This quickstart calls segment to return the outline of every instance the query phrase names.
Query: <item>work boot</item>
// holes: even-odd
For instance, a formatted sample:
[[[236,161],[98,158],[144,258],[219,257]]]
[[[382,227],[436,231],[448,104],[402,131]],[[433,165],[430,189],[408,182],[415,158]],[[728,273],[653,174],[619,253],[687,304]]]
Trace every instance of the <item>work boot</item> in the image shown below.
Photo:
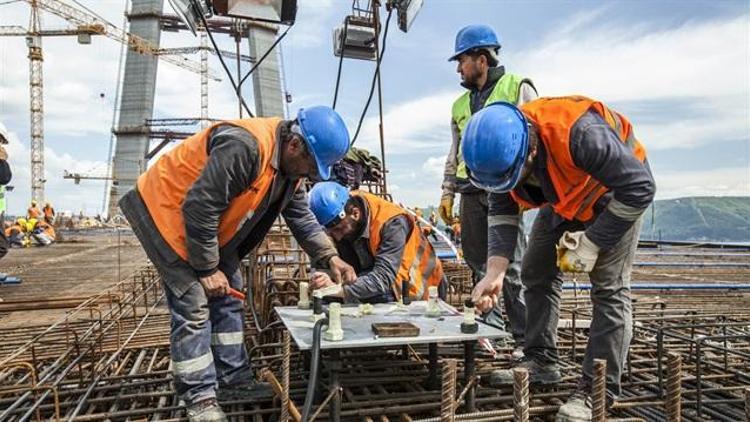
[[[227,422],[227,417],[218,404],[216,398],[212,397],[188,405],[186,409],[186,414],[189,422]]]
[[[560,407],[556,417],[556,422],[586,422],[592,420],[592,411],[591,382],[583,376],[579,381],[576,390],[568,399],[564,405]]]
[[[220,401],[251,401],[264,400],[272,398],[274,394],[270,384],[253,380],[252,381],[245,383],[230,385],[220,386],[217,392],[217,396]]]
[[[556,364],[541,364],[529,357],[526,357],[513,367],[518,368],[527,368],[529,375],[529,383],[533,385],[547,385],[556,384],[561,381],[561,376],[558,368]],[[489,378],[489,385],[494,388],[498,388],[508,386],[514,383],[513,373],[511,369],[505,370],[496,370],[492,372]]]

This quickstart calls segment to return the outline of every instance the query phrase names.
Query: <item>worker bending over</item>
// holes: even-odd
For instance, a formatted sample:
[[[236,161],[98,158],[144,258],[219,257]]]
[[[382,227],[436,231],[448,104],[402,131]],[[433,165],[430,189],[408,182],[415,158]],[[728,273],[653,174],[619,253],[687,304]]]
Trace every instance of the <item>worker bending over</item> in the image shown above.
[[[472,296],[482,311],[491,308],[501,291],[504,274],[512,261],[522,210],[541,208],[533,226],[522,266],[522,277],[529,316],[526,328],[525,359],[518,365],[528,369],[531,383],[555,383],[560,381],[556,340],[562,287],[562,272],[589,272],[593,310],[588,343],[583,362],[583,374],[577,390],[559,410],[558,421],[591,420],[591,385],[594,358],[607,361],[607,384],[609,403],[620,393],[621,375],[632,335],[630,276],[644,210],[654,201],[655,185],[643,146],[636,138],[629,121],[600,102],[580,96],[538,99],[520,107],[502,102],[492,104],[472,117],[464,137],[463,154],[474,185],[489,191],[489,219],[496,222],[490,228],[487,274],[474,289]],[[510,369],[492,373],[490,383],[495,386],[512,384],[513,377]]]
[[[472,279],[475,284],[484,276],[487,253],[488,224],[493,225],[494,221],[487,218],[488,213],[487,194],[470,183],[461,151],[462,138],[469,119],[486,105],[496,101],[506,101],[519,105],[537,98],[537,93],[530,79],[508,72],[500,63],[499,53],[501,48],[500,40],[492,28],[485,25],[467,25],[456,34],[454,54],[448,59],[457,63],[456,71],[461,75],[461,86],[466,89],[453,103],[451,113],[452,143],[446,159],[439,212],[446,225],[452,224],[455,193],[460,193],[460,214],[463,226],[460,235],[464,259],[472,271]],[[514,358],[522,358],[523,337],[525,329],[526,306],[524,302],[520,277],[520,264],[512,264],[505,276],[503,302],[483,316],[485,321],[500,328],[505,328],[502,306],[508,317],[515,343]],[[526,246],[525,232],[521,229],[515,252],[515,262],[520,262]]]
[[[313,260],[328,266],[336,278],[355,279],[354,270],[338,257],[336,250],[311,213],[302,183],[304,178],[316,180],[329,178],[331,165],[344,157],[349,145],[348,131],[341,117],[329,107],[317,106],[300,110],[295,120],[287,121],[277,118],[255,118],[220,122],[191,136],[163,156],[138,179],[136,187],[121,198],[120,207],[162,278],[171,315],[171,355],[175,389],[187,406],[187,416],[190,421],[225,421],[226,417],[216,400],[254,400],[270,393],[268,386],[254,381],[244,343],[244,312],[242,300],[227,295],[230,288],[242,289],[242,279],[239,269],[241,260],[261,242],[280,213],[296,239]]]
[[[34,219],[31,219],[28,221],[33,222],[33,228],[30,232],[32,237],[38,246],[47,246],[53,243],[56,239],[56,234],[54,228],[49,224],[45,221],[34,221]]]
[[[432,246],[417,224],[413,215],[401,207],[380,197],[360,191],[349,191],[334,181],[315,184],[310,192],[310,207],[319,222],[333,239],[340,256],[356,270],[357,277],[343,286],[344,300],[348,302],[380,303],[396,301],[402,297],[402,283],[408,283],[410,300],[423,300],[427,298],[429,286],[436,286],[442,291],[444,287],[442,266]],[[322,273],[315,273],[310,285],[314,289],[331,286],[334,281]]]

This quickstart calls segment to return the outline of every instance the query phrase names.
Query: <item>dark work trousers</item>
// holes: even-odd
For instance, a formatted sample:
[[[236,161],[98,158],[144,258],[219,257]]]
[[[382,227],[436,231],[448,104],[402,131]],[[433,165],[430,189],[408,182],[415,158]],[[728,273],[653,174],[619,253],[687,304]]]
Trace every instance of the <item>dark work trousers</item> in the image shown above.
[[[189,404],[215,396],[215,388],[245,383],[253,379],[249,365],[243,337],[244,317],[244,309],[242,301],[231,296],[208,298],[201,283],[196,279],[182,296],[175,296],[170,288],[164,288],[171,317],[170,349],[175,388],[179,397]],[[236,289],[242,289],[243,281],[239,271],[227,276],[230,286]],[[162,277],[169,277],[169,273],[161,272]]]
[[[642,219],[638,219],[614,247],[601,251],[593,270],[589,275],[592,286],[590,293],[593,309],[588,342],[583,363],[583,372],[586,377],[593,378],[593,360],[599,358],[607,360],[607,388],[612,396],[620,395],[620,379],[632,336],[632,311],[630,295],[630,282],[633,259],[637,245]],[[522,279],[525,286],[525,298],[529,311],[524,350],[525,355],[543,363],[558,363],[558,354],[556,345],[562,286],[562,275],[556,264],[556,244],[565,231],[578,231],[586,229],[582,223],[566,221],[558,225],[553,225],[553,210],[548,206],[541,209],[533,225],[522,267]]]
[[[487,194],[483,192],[461,194],[460,203],[461,241],[464,258],[473,273],[474,285],[484,276],[486,268],[488,226],[487,222],[488,210]],[[521,279],[521,262],[527,242],[521,222],[517,247],[514,253],[514,261],[507,270],[502,289],[503,300],[498,302],[494,309],[484,316],[486,322],[505,330],[502,307],[505,307],[513,336],[517,345],[523,345],[526,326],[526,307]]]

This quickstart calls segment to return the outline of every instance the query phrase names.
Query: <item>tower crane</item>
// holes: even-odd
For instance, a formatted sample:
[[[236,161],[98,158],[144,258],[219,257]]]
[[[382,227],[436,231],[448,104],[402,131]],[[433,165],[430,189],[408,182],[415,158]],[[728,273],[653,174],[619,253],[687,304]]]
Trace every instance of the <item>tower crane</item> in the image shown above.
[[[31,10],[29,29],[18,26],[0,26],[0,36],[25,36],[29,52],[30,70],[29,74],[30,86],[30,119],[31,191],[32,199],[44,203],[44,142],[43,113],[43,67],[42,38],[46,36],[77,36],[79,44],[90,44],[92,35],[102,35],[126,45],[131,49],[141,54],[160,55],[158,46],[147,40],[127,32],[87,10],[83,10],[62,0],[23,0],[30,4]],[[163,55],[162,60],[192,72],[201,74],[216,81],[221,81],[217,74],[207,69],[206,63],[197,62],[179,54]],[[50,13],[62,18],[76,27],[57,30],[45,30],[41,29],[40,10]]]

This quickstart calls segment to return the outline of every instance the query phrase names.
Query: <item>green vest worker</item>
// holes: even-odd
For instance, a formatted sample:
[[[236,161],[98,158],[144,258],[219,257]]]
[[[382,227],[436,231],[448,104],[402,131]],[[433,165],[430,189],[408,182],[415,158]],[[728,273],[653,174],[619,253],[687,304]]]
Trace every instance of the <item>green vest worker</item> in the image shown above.
[[[465,260],[472,270],[475,283],[483,277],[487,258],[488,208],[486,193],[470,183],[461,150],[461,140],[464,129],[471,116],[486,105],[496,101],[505,101],[520,105],[537,98],[536,90],[530,80],[511,73],[506,73],[504,67],[499,65],[498,55],[501,45],[495,32],[487,25],[469,25],[460,30],[456,37],[454,55],[448,60],[457,61],[457,71],[462,77],[462,86],[467,90],[453,103],[451,124],[453,141],[446,160],[439,213],[448,226],[453,222],[454,193],[460,193],[461,243]],[[520,230],[513,264],[506,274],[503,293],[504,303],[516,345],[515,358],[521,357],[524,336],[526,307],[523,299],[520,275],[520,263],[526,243],[524,231]],[[500,304],[484,318],[489,323],[504,328]],[[496,222],[490,221],[490,226]]]

